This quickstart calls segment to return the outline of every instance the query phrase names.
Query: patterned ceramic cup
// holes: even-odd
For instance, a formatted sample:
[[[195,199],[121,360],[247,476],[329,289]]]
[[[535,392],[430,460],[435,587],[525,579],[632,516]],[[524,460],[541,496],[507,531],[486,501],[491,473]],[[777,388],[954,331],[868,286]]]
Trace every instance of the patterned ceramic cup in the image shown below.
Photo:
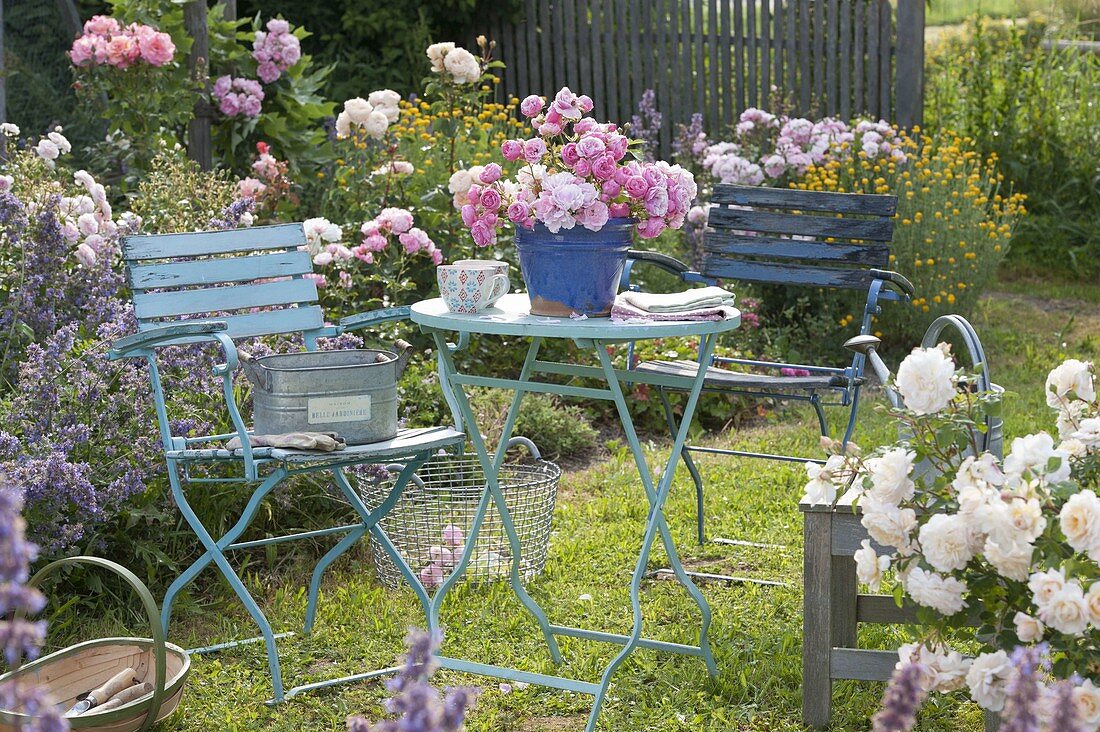
[[[450,311],[460,313],[478,313],[491,305],[495,300],[494,295],[507,285],[507,276],[498,273],[494,263],[479,262],[474,264],[459,264],[441,265],[437,267],[437,280],[441,296]]]
[[[498,281],[498,286],[495,288],[491,298],[488,303],[488,307],[494,305],[501,297],[509,292],[511,288],[510,280],[508,276],[510,265],[506,262],[494,260],[485,260],[467,259],[453,262],[454,265],[470,266],[485,265],[493,267],[496,273],[504,276],[503,282]]]

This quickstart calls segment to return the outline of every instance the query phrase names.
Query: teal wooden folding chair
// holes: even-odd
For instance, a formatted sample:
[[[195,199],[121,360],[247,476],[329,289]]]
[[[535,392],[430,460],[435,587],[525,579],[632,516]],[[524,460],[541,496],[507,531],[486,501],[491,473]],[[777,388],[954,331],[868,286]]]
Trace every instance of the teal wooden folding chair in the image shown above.
[[[344,535],[317,563],[310,578],[304,632],[309,633],[314,623],[322,574],[328,566],[369,532],[381,543],[415,588],[416,580],[377,523],[397,503],[408,480],[425,461],[442,449],[460,449],[465,435],[449,427],[402,429],[393,439],[328,453],[294,449],[250,446],[250,431],[235,401],[233,377],[239,363],[235,339],[300,332],[307,350],[315,350],[318,339],[408,317],[409,308],[391,308],[348,317],[335,326],[324,323],[315,283],[304,275],[313,272],[310,254],[298,248],[306,242],[300,223],[229,231],[126,237],[122,243],[139,331],[113,343],[111,358],[143,357],[147,362],[173,498],[205,552],[171,583],[163,602],[161,622],[167,632],[175,597],[212,563],[232,588],[261,632],[259,637],[195,649],[205,653],[260,640],[266,645],[275,703],[305,691],[391,672],[392,668],[296,686],[284,691],[276,640],[272,627],[225,555],[229,552],[299,540]],[[158,367],[159,347],[200,343],[220,350],[223,361],[213,369],[220,382],[233,432],[202,436],[174,435]],[[287,478],[315,472],[329,472],[339,491],[358,516],[354,523],[250,541],[238,541],[268,494]],[[252,492],[237,522],[219,539],[211,535],[190,505],[185,487],[212,482],[240,484]],[[368,510],[344,473],[348,467],[372,463],[385,465],[396,462],[403,465],[391,493],[374,512]],[[227,477],[209,477],[208,467],[218,465]],[[227,449],[225,442],[239,437],[241,448]],[[422,606],[428,597],[420,591]]]
[[[698,272],[666,254],[631,250],[621,287],[635,289],[629,282],[633,265],[643,262],[665,269],[686,283],[715,284],[722,281],[815,288],[848,289],[866,292],[859,334],[872,333],[872,319],[881,312],[882,301],[909,301],[914,292],[911,283],[900,274],[887,270],[896,204],[895,196],[804,191],[718,184],[714,193]],[[824,410],[831,405],[847,412],[842,439],[847,442],[855,429],[867,355],[857,351],[846,366],[770,362],[714,356],[705,365],[694,361],[651,361],[634,365],[631,351],[631,365],[640,371],[682,377],[685,391],[701,366],[708,369],[703,391],[755,398],[805,402],[814,409],[821,435],[832,436]],[[704,543],[703,481],[691,455],[692,451],[796,462],[825,462],[821,457],[788,455],[689,445],[680,453],[696,487],[698,541]],[[666,392],[680,388],[661,387],[659,391],[671,434],[675,435],[678,425]],[[809,375],[785,375],[782,369],[796,369]],[[722,368],[729,366],[752,368],[752,372]]]

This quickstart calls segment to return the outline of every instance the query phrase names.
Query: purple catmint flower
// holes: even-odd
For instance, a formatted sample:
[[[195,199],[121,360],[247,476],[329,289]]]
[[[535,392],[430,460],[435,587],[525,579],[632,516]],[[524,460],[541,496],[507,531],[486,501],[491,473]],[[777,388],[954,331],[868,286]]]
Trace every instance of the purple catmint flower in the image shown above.
[[[926,695],[921,683],[925,670],[920,663],[906,663],[899,666],[895,671],[884,694],[882,706],[872,719],[872,732],[907,732],[912,729],[916,721],[916,714]]]
[[[239,228],[242,224],[242,219],[246,220],[242,225],[249,225],[251,221],[251,215],[255,207],[255,199],[250,197],[236,199],[232,204],[223,209],[219,217],[211,219],[208,223],[208,228],[212,230],[225,230]]]
[[[632,116],[629,128],[631,136],[643,142],[643,147],[646,158],[651,161],[655,159],[658,143],[658,138],[663,121],[663,115],[657,108],[655,90],[646,88],[637,106],[638,113]]]
[[[1076,705],[1074,701],[1074,693],[1075,683],[1070,680],[1062,680],[1048,688],[1049,729],[1058,732],[1085,732],[1086,728],[1078,716]]]
[[[37,547],[25,539],[25,522],[21,514],[23,499],[19,490],[4,473],[0,471],[0,617],[11,618],[0,620],[0,642],[6,662],[10,667],[37,657],[45,636],[46,621],[30,621],[17,617],[18,614],[36,615],[45,607],[45,598],[36,590],[25,586],[29,574],[30,564],[37,556]],[[0,708],[19,711],[32,717],[32,722],[20,729],[38,732],[63,732],[70,727],[59,710],[45,701],[40,689],[13,681],[0,685]]]
[[[411,628],[406,640],[408,650],[405,662],[396,676],[387,683],[387,688],[395,695],[383,703],[387,713],[398,716],[397,720],[384,720],[372,726],[363,717],[351,717],[346,721],[350,732],[460,732],[463,728],[466,712],[476,700],[478,690],[464,687],[447,689],[444,698],[428,681],[438,667],[433,657],[442,639],[441,632],[428,633]]]
[[[1008,686],[1004,709],[1001,716],[1003,723],[1001,732],[1040,732],[1040,713],[1039,706],[1041,694],[1039,671],[1050,665],[1046,657],[1046,644],[1036,646],[1019,646],[1012,652],[1011,659],[1016,671]]]

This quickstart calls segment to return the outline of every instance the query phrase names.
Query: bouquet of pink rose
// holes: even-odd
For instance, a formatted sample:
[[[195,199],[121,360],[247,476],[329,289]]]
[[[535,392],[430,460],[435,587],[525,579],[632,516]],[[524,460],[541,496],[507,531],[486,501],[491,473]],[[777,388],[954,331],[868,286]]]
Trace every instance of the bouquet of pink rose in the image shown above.
[[[597,232],[612,218],[634,218],[637,232],[643,238],[655,238],[667,228],[679,229],[698,191],[692,173],[676,164],[642,161],[636,147],[613,123],[600,123],[586,114],[594,108],[592,99],[563,87],[547,107],[543,99],[533,95],[523,100],[519,109],[529,119],[537,135],[528,140],[508,139],[500,147],[505,161],[521,163],[514,180],[504,179],[502,166],[495,162],[450,181],[456,204],[478,247],[493,245],[508,222],[531,230],[539,222],[553,233],[579,225]],[[469,184],[456,188],[456,182]]]

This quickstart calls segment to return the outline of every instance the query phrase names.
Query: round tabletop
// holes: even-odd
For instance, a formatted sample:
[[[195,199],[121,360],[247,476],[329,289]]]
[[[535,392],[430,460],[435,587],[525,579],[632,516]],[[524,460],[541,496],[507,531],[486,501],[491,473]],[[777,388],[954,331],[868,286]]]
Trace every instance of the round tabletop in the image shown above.
[[[530,314],[530,303],[527,294],[506,294],[494,306],[474,315],[450,312],[441,298],[419,301],[411,307],[411,321],[428,328],[482,334],[558,338],[604,340],[630,340],[669,337],[704,335],[726,332],[737,328],[740,323],[740,314],[719,321],[645,321],[640,319],[614,320],[607,318],[554,318]]]

